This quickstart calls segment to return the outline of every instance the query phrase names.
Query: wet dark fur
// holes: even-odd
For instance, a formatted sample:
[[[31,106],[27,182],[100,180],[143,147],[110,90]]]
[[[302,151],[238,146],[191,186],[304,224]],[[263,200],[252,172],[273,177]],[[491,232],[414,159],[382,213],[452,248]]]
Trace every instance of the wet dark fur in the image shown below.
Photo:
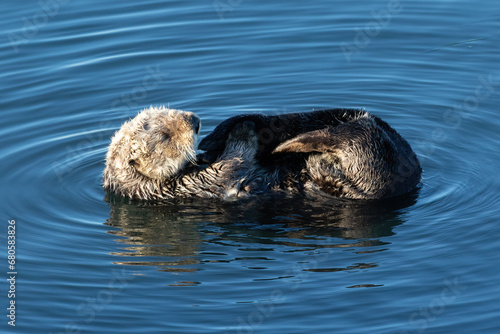
[[[219,124],[213,131],[200,142],[198,148],[207,152],[198,156],[208,163],[215,161],[218,156],[223,152],[225,146],[225,142],[230,131],[238,124],[245,121],[252,121],[255,125],[255,130],[258,136],[259,144],[258,151],[256,157],[260,164],[265,164],[271,161],[277,157],[271,155],[274,149],[280,144],[301,134],[312,131],[322,129],[328,126],[336,126],[344,122],[348,122],[366,113],[362,109],[355,109],[337,108],[304,112],[268,116],[261,114],[248,114],[235,116],[228,119]]]
[[[199,158],[209,162],[214,161],[224,149],[224,142],[232,128],[243,121],[253,121],[260,143],[256,157],[257,167],[249,171],[252,181],[262,177],[262,183],[247,187],[251,189],[260,188],[261,191],[284,190],[304,193],[320,191],[333,196],[362,199],[378,199],[398,196],[411,192],[420,181],[421,169],[418,161],[409,144],[392,128],[379,118],[359,109],[330,109],[303,113],[296,113],[276,116],[252,115],[244,115],[233,117],[223,122],[199,144],[199,148],[208,151]]]

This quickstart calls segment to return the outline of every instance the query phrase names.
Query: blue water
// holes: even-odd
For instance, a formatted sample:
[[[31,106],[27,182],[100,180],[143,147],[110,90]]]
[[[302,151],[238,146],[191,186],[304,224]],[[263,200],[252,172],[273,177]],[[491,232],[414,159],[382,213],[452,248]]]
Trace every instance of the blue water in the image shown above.
[[[181,1],[6,1],[0,14],[1,90],[0,156],[2,273],[7,276],[7,220],[16,221],[16,328],[7,324],[8,284],[1,280],[1,333],[496,333],[500,332],[500,273],[499,182],[500,28],[500,2],[492,0],[470,1],[292,1],[281,2],[233,0]],[[182,201],[160,206],[105,197],[101,181],[105,153],[111,136],[124,121],[149,105],[164,105],[197,113],[203,121],[202,137],[229,116],[251,112],[275,114],[325,107],[362,107],[387,121],[411,143],[424,169],[420,193],[402,203],[369,204],[353,201],[312,202],[301,199],[285,200],[266,198],[239,204],[204,200]]]

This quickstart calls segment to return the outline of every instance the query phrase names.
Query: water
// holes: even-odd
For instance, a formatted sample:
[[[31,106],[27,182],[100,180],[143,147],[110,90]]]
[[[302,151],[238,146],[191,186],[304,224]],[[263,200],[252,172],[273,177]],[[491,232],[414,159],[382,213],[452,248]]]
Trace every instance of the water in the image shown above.
[[[499,59],[500,3],[496,1],[342,1],[289,2],[249,1],[77,1],[25,2],[7,0],[1,14],[1,42],[1,180],[3,272],[7,273],[7,220],[16,220],[16,327],[7,326],[8,284],[1,282],[2,332],[26,333],[496,333],[500,330],[499,277],[499,144],[500,64]],[[279,113],[326,107],[363,107],[390,123],[412,144],[425,171],[419,194],[402,202],[372,203],[269,198],[237,204],[203,200],[182,201],[160,206],[106,197],[100,185],[106,149],[113,131],[144,107],[163,104],[197,113],[203,121],[203,137],[221,121],[233,115],[250,112]]]

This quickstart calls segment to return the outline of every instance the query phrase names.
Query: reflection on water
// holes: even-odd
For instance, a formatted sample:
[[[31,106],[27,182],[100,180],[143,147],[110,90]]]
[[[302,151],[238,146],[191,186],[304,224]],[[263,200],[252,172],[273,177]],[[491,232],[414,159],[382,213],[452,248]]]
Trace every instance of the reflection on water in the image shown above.
[[[356,255],[383,251],[389,249],[390,241],[380,239],[394,235],[393,228],[404,222],[404,210],[416,202],[416,194],[404,198],[380,202],[352,201],[329,198],[315,198],[309,199],[269,196],[235,203],[201,199],[185,199],[160,203],[137,202],[107,194],[107,200],[111,209],[106,225],[114,228],[107,232],[120,237],[115,240],[122,246],[120,251],[112,254],[121,257],[114,264],[141,266],[155,266],[159,271],[174,272],[195,272],[215,263],[244,262],[249,269],[265,269],[273,265],[274,260],[285,261],[286,254],[297,252],[314,256],[315,267],[303,266],[302,271],[322,272],[348,271],[378,267],[378,263],[354,263],[348,266],[332,267],[317,267],[318,257],[336,248],[353,248]],[[284,277],[256,278],[256,280],[268,280]]]

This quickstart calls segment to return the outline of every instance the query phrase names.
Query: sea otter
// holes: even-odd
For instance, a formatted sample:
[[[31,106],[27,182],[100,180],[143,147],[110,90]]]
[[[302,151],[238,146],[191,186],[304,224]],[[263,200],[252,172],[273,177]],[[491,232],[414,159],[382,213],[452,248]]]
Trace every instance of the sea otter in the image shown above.
[[[106,190],[132,199],[154,200],[178,197],[215,197],[228,198],[242,196],[254,180],[246,176],[248,169],[252,168],[257,147],[257,136],[253,129],[254,125],[251,121],[241,122],[225,134],[226,138],[223,151],[217,160],[210,165],[203,167],[196,165],[196,151],[201,122],[199,117],[194,113],[160,107],[156,108],[151,107],[142,111],[133,119],[123,124],[113,137],[107,153],[103,181],[103,185]]]
[[[223,152],[228,135],[237,124],[249,121],[253,122],[259,139],[259,146],[255,159],[258,166],[250,172],[263,175],[268,189],[287,189],[306,193],[310,191],[319,189],[324,193],[339,197],[358,199],[380,199],[403,195],[412,191],[420,182],[421,168],[417,158],[410,146],[395,130],[382,120],[361,109],[327,109],[317,111],[270,116],[252,114],[236,116],[223,121],[214,131],[201,141],[199,148],[207,151],[199,156],[200,160],[210,163]]]

